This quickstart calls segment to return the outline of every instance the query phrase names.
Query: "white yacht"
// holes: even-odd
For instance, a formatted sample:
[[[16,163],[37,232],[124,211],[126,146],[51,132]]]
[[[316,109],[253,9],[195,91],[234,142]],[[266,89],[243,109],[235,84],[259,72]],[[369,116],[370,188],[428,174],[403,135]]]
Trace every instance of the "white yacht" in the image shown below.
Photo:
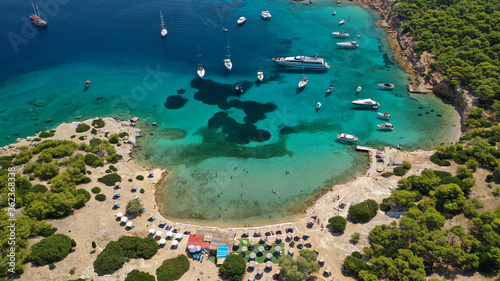
[[[243,25],[246,21],[246,18],[242,16],[243,17],[241,17],[237,20],[237,24],[239,25]]]
[[[385,112],[384,113],[378,112],[378,115],[382,117],[383,118],[390,119],[391,117],[391,115],[389,113]]]
[[[161,30],[161,36],[164,37],[168,34],[166,33],[168,33],[166,28],[165,25],[161,11],[160,9],[161,25],[162,29]]]
[[[344,42],[340,42],[336,43],[336,45],[338,48],[349,49],[355,49],[359,46],[357,42],[358,41],[346,41]]]
[[[390,123],[383,123],[385,124],[381,124],[377,125],[377,127],[383,130],[393,130],[394,128],[394,126]]]
[[[379,107],[381,105],[377,102],[376,102],[372,99],[360,99],[352,101],[352,104],[360,106],[365,106],[375,108],[375,109]]]
[[[341,134],[337,134],[337,137],[338,139],[343,141],[354,142],[358,140],[358,138],[353,135],[342,133]]]
[[[313,69],[326,70],[330,68],[330,67],[327,63],[323,58],[319,58],[318,55],[313,56],[315,57],[307,56],[284,57],[272,58],[273,61],[281,65],[289,67],[302,68]]]
[[[266,3],[266,10],[265,10],[261,12],[261,16],[264,20],[272,18],[272,17],[267,7],[268,5],[267,0]]]
[[[333,17],[334,16],[336,15],[336,11],[334,9],[332,12]]]
[[[348,33],[344,31],[339,31],[341,32],[332,32],[333,37],[338,38],[347,38],[349,37],[349,33]]]
[[[358,85],[357,90],[357,92],[360,92],[362,89],[361,85]]]
[[[257,76],[258,80],[262,82],[264,78],[264,75],[262,69],[261,69],[257,72]]]
[[[205,70],[203,66],[203,63],[201,61],[201,55],[200,46],[198,45],[199,52],[198,57],[200,58],[200,62],[198,68],[197,73],[200,78],[203,78],[205,74]]]
[[[305,77],[302,77],[298,84],[299,89],[300,88],[303,88],[308,82],[308,78],[304,76]]]
[[[347,20],[343,19],[339,22],[339,25],[342,25],[346,23],[346,21]]]
[[[228,58],[224,59],[224,64],[226,68],[230,71],[232,70],[232,65],[233,67],[230,57],[231,57],[230,52],[230,47],[228,37],[227,35],[227,42],[228,46],[227,44],[228,54],[225,56]]]

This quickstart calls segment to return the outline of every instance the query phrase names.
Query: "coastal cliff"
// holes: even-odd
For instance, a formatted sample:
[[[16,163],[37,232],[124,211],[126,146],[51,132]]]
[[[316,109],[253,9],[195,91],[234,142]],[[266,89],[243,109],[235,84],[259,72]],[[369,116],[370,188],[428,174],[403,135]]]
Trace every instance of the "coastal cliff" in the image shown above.
[[[358,2],[366,4],[380,12],[381,18],[376,24],[381,27],[385,28],[388,33],[388,40],[394,52],[394,58],[403,69],[411,74],[410,81],[408,87],[409,93],[433,93],[444,98],[452,100],[461,116],[461,130],[465,132],[465,121],[470,109],[475,101],[475,98],[466,90],[459,87],[452,87],[448,82],[443,80],[441,73],[430,70],[430,66],[435,60],[434,55],[425,51],[419,58],[412,47],[416,42],[414,38],[403,32],[403,23],[394,10],[395,0],[355,0]]]

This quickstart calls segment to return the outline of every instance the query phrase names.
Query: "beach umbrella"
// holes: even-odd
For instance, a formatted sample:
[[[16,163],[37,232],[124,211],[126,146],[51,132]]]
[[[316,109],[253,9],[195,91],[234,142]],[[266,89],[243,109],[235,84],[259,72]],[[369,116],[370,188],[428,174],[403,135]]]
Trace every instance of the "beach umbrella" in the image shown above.
[[[166,233],[167,237],[169,237],[173,236],[173,232],[169,231]],[[193,244],[193,246],[194,246],[194,245]]]
[[[241,249],[242,252],[244,252],[248,251],[248,248],[246,246],[242,246]]]
[[[319,264],[320,263],[324,263],[324,258],[322,257],[318,259]]]
[[[329,275],[331,275],[331,271],[329,267],[328,267],[323,271]]]
[[[128,221],[126,224],[127,227],[131,227],[133,224],[133,222],[132,221]]]
[[[255,277],[253,276],[255,275],[251,275],[248,280],[249,281],[253,281]]]
[[[263,246],[259,246],[258,249],[260,251],[264,251],[264,247]]]
[[[385,158],[385,155],[380,155],[380,158]]]
[[[276,246],[275,249],[275,251],[279,251],[277,252],[281,251],[281,247],[280,246]]]
[[[164,239],[160,239],[159,242],[161,244],[166,244],[166,240]]]
[[[272,261],[267,261],[266,263],[266,267],[270,268],[270,266],[271,268],[273,264]]]
[[[194,247],[190,249],[189,250],[190,253],[194,253],[197,252],[196,247]]]
[[[196,247],[194,246],[196,245],[192,245],[192,244],[188,246],[189,251],[190,250]],[[168,233],[167,234],[168,236]]]
[[[122,217],[121,218],[121,222],[125,222],[129,219],[128,218],[124,216]]]
[[[383,153],[384,152],[380,151],[375,152],[380,155],[383,154]]]
[[[150,230],[149,228],[149,233],[154,234],[156,232],[155,229],[151,228]]]
[[[256,253],[253,252],[249,254],[249,257],[253,259],[256,258]]]
[[[197,251],[201,251],[201,246],[197,245],[196,248]]]
[[[263,274],[264,270],[263,268],[258,268],[257,270],[257,274]]]
[[[178,241],[177,240],[173,240],[172,243],[172,245],[176,246],[177,244],[178,246]]]
[[[268,252],[267,254],[266,252],[266,258],[272,258],[272,253]]]
[[[240,245],[240,241],[239,240],[235,240],[233,244],[234,245]]]
[[[158,231],[154,234],[157,236],[161,236],[162,235],[162,231]]]
[[[116,214],[116,217],[122,217],[123,215],[124,214],[120,212]]]
[[[184,236],[180,233],[178,233],[175,235],[176,239],[180,239]]]
[[[249,266],[251,267],[255,266],[255,261],[251,260],[253,261],[249,261]]]

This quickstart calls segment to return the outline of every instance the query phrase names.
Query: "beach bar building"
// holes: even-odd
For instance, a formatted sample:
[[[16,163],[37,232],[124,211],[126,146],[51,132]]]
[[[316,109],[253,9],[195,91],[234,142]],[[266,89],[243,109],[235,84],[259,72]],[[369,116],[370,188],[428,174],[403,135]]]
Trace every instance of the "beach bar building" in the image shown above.
[[[202,249],[205,249],[208,253],[210,249],[210,242],[206,241],[205,236],[206,235],[200,234],[190,234],[189,236],[187,245],[194,245],[195,247],[198,246]]]

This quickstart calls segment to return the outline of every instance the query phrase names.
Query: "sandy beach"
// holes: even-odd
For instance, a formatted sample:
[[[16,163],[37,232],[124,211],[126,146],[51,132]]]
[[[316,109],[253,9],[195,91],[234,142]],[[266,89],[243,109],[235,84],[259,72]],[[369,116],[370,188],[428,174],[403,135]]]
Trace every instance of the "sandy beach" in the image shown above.
[[[328,280],[336,277],[340,280],[352,280],[343,276],[341,270],[343,259],[354,251],[360,251],[369,244],[367,239],[369,232],[376,224],[387,224],[397,219],[403,214],[396,212],[384,213],[380,211],[371,221],[365,224],[354,224],[349,221],[346,230],[342,235],[329,232],[326,226],[329,218],[336,215],[347,216],[347,211],[350,205],[368,199],[373,199],[379,202],[390,195],[400,177],[394,176],[387,178],[380,176],[384,172],[392,171],[391,163],[407,161],[413,164],[407,175],[418,175],[425,169],[436,169],[455,172],[456,164],[449,167],[438,167],[428,159],[435,151],[404,151],[393,148],[385,148],[380,151],[387,157],[385,163],[377,162],[377,150],[369,148],[366,152],[370,160],[370,166],[364,175],[344,184],[333,186],[323,195],[296,220],[279,225],[246,228],[242,227],[234,228],[203,227],[174,222],[162,218],[157,208],[154,195],[156,186],[162,177],[168,177],[168,171],[164,169],[147,170],[133,161],[127,161],[134,147],[136,138],[140,137],[140,131],[133,126],[133,122],[105,118],[106,125],[95,137],[104,138],[105,132],[114,133],[128,132],[130,139],[116,149],[125,157],[115,165],[122,178],[121,189],[116,190],[97,181],[97,178],[104,176],[107,167],[90,168],[92,182],[79,186],[90,191],[95,186],[100,187],[107,198],[105,202],[98,202],[93,198],[83,207],[66,218],[48,221],[58,228],[57,233],[67,234],[77,242],[77,248],[64,260],[57,263],[55,270],[49,270],[48,266],[34,267],[29,264],[25,265],[25,272],[19,280],[65,280],[79,278],[87,280],[124,280],[127,274],[134,269],[147,272],[154,275],[156,270],[164,260],[185,253],[187,238],[182,240],[176,250],[170,250],[171,241],[150,260],[133,259],[112,275],[98,276],[93,269],[93,262],[97,256],[105,247],[107,243],[125,235],[147,237],[150,228],[158,229],[158,223],[165,223],[179,229],[180,234],[187,230],[193,233],[205,229],[234,234],[238,239],[243,233],[257,231],[263,232],[282,230],[289,228],[294,229],[294,235],[309,235],[313,250],[319,252],[319,256],[325,259],[325,264],[316,275],[323,276],[324,270],[328,268],[332,273]],[[203,262],[190,260],[191,268],[180,280],[219,280],[217,267],[207,260]],[[135,227],[128,230],[117,220],[116,213],[124,211],[126,202],[139,196],[147,211],[141,215],[130,219]],[[74,134],[77,122],[58,126],[55,135],[48,139],[69,139]],[[17,152],[19,147],[30,144],[33,137],[22,140],[0,149],[0,154],[4,156]],[[479,182],[473,194],[484,202],[492,198],[486,198],[486,182]],[[77,137],[72,139],[76,142],[87,142],[94,136],[89,132],[77,133]],[[361,233],[361,241],[355,245],[349,241],[353,232]],[[263,280],[272,280],[273,272],[263,274]],[[143,194],[131,191],[132,187],[145,190]],[[93,251],[91,241],[97,242],[97,250]],[[111,199],[118,192],[122,196],[116,200]],[[30,241],[30,246],[42,239],[37,238]],[[146,177],[142,182],[135,178],[139,175]],[[121,204],[119,209],[112,209],[115,203]],[[93,120],[87,120],[83,122],[90,125]],[[86,136],[86,140],[79,140],[79,136]],[[71,269],[75,270],[73,277],[69,273]],[[151,216],[155,217],[154,221],[147,220]],[[250,277],[253,273],[247,273],[246,278]],[[341,204],[345,204],[345,208],[340,208]],[[284,252],[289,250],[288,244]],[[148,177],[151,172],[154,176]]]

